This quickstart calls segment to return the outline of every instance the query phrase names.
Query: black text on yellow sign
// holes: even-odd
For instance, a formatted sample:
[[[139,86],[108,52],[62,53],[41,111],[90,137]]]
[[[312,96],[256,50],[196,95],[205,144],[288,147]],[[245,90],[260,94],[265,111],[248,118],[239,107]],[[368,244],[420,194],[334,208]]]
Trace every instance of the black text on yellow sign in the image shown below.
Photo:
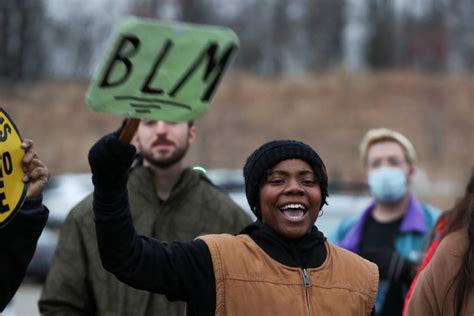
[[[5,226],[13,217],[21,206],[26,194],[26,186],[22,179],[24,175],[21,163],[25,153],[21,147],[22,139],[15,125],[6,112],[0,107],[0,227]]]

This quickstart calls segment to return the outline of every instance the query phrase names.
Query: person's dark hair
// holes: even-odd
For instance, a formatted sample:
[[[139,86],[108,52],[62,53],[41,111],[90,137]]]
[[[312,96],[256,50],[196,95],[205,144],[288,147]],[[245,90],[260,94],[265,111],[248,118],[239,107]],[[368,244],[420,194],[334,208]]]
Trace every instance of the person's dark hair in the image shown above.
[[[465,190],[464,196],[459,199],[453,208],[445,212],[442,217],[445,222],[443,227],[441,231],[440,237],[443,238],[448,234],[452,232],[466,227],[467,223],[470,223],[471,215],[468,211],[471,203],[472,203],[472,196],[474,193],[474,167],[471,171],[471,176]]]
[[[442,215],[444,222],[444,224],[441,230],[440,237],[442,239],[450,233],[462,229],[467,229],[468,237],[468,245],[466,253],[463,255],[461,267],[452,281],[451,286],[454,286],[454,294],[453,307],[454,315],[461,315],[463,305],[463,301],[468,293],[473,289],[474,283],[474,167],[471,171],[470,179],[466,187],[465,193],[463,197],[459,199],[453,208],[447,211]]]
[[[466,193],[459,206],[465,209],[468,225],[467,229],[468,233],[468,240],[469,244],[466,252],[463,258],[461,267],[454,279],[455,285],[453,308],[454,308],[454,315],[461,315],[463,305],[463,301],[469,292],[473,289],[474,277],[474,167],[471,173],[471,177],[466,189]]]

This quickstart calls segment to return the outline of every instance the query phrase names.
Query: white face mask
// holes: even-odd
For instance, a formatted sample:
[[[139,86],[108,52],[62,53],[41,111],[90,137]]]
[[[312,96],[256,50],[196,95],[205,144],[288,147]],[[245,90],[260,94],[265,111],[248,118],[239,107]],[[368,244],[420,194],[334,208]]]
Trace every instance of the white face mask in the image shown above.
[[[398,168],[382,167],[369,172],[369,177],[368,182],[371,193],[377,201],[388,203],[394,203],[400,201],[407,192],[407,180],[404,171]]]

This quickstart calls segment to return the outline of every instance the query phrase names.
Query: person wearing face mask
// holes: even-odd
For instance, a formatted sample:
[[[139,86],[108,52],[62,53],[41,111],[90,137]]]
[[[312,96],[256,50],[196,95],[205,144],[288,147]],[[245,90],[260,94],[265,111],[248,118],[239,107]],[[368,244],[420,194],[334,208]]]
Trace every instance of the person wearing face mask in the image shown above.
[[[426,246],[429,233],[435,224],[440,212],[435,208],[418,200],[409,189],[415,173],[416,153],[412,144],[405,136],[398,132],[384,128],[368,130],[360,145],[360,156],[367,174],[368,185],[373,201],[361,215],[344,220],[330,238],[334,242],[340,246],[356,253],[378,265],[380,273],[380,284],[376,302],[376,315],[401,315],[405,296],[412,280],[416,273],[417,265],[423,258],[423,252]]]

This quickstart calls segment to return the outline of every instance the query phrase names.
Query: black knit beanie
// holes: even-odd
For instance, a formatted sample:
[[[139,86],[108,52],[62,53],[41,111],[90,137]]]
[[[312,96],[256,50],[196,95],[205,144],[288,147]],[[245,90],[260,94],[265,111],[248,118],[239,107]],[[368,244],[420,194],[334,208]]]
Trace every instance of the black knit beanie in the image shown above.
[[[312,168],[315,174],[321,190],[321,207],[326,203],[328,180],[325,166],[319,155],[307,144],[293,140],[275,140],[265,144],[256,150],[248,157],[243,170],[245,183],[246,196],[251,209],[258,218],[261,219],[261,215],[259,201],[259,191],[267,171],[277,164],[281,161],[289,159],[301,159],[306,161]]]

